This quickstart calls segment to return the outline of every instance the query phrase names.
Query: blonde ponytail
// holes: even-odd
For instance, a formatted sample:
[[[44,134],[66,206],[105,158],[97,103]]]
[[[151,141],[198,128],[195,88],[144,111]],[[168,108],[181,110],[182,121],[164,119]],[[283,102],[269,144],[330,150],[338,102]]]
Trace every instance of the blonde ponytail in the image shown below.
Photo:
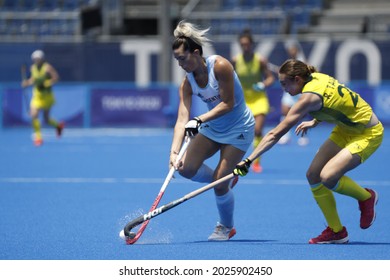
[[[201,46],[203,46],[209,43],[211,41],[206,36],[210,28],[204,29],[203,30],[198,28],[198,27],[191,23],[190,23],[183,20],[178,23],[178,24],[175,30],[174,31],[174,37],[177,38],[184,37],[188,38],[192,40],[197,44]]]

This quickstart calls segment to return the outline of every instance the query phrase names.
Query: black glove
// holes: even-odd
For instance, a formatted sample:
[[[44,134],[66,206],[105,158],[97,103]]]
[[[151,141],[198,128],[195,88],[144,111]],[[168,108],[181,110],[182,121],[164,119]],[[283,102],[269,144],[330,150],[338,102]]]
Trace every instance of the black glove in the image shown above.
[[[233,171],[234,175],[236,175],[245,176],[249,171],[250,166],[252,162],[252,161],[247,158],[246,159],[236,165],[236,167]]]
[[[196,117],[191,120],[185,125],[185,135],[191,137],[195,136],[198,132],[199,128],[202,123],[202,121],[197,117]]]

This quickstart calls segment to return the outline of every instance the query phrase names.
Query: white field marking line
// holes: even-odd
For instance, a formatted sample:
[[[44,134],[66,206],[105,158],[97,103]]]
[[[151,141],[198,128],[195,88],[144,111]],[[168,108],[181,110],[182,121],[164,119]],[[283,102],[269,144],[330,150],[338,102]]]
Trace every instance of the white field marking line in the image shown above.
[[[164,178],[84,178],[80,177],[76,178],[54,178],[32,177],[29,178],[25,177],[10,177],[8,178],[0,178],[1,183],[61,183],[71,184],[80,183],[93,183],[110,184],[115,183],[138,184],[144,184],[159,183],[163,182]],[[291,186],[291,185],[298,186],[307,186],[308,184],[306,180],[287,180],[289,179],[281,180],[282,179],[277,180],[245,179],[241,179],[239,184],[248,185],[268,185]],[[390,181],[358,181],[358,183],[364,186],[390,186]],[[181,184],[190,183],[196,183],[186,179],[173,178],[171,183],[177,183]]]
[[[90,129],[82,128],[65,128],[63,136],[67,138],[88,137],[128,137],[151,136],[170,135],[172,130],[161,128],[94,128]],[[42,133],[45,138],[57,138],[53,131],[48,129],[43,129]]]

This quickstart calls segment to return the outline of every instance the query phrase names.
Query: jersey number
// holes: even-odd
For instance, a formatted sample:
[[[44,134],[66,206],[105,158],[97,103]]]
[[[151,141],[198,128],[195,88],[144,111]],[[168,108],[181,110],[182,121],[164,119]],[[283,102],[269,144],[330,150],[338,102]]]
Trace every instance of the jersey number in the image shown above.
[[[358,102],[359,97],[358,94],[357,94],[348,88],[342,85],[339,85],[338,88],[338,93],[341,97],[345,97],[344,96],[343,90],[346,90],[350,95],[354,106],[355,108]]]

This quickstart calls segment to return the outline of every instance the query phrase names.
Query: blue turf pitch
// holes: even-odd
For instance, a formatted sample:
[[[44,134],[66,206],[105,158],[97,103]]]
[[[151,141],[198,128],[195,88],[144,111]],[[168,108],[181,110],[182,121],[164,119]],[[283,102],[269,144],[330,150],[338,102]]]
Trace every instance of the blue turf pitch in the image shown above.
[[[175,208],[152,220],[141,239],[134,245],[126,246],[118,236],[119,232],[128,221],[148,211],[158,193],[168,171],[168,157],[172,135],[172,129],[66,129],[62,139],[56,139],[52,130],[44,129],[45,144],[37,149],[31,144],[30,129],[2,129],[0,140],[0,207],[1,217],[0,259],[79,260],[111,260],[132,259],[141,260],[160,259],[205,260],[230,259],[267,260],[390,259],[390,175],[386,163],[390,153],[390,139],[387,135],[378,151],[365,163],[348,174],[364,186],[374,188],[379,194],[376,223],[366,231],[359,228],[359,210],[355,200],[335,194],[341,220],[349,231],[350,243],[346,245],[308,245],[308,239],[317,235],[325,228],[324,220],[313,199],[305,178],[305,172],[319,145],[327,138],[330,128],[326,126],[311,131],[309,146],[299,147],[295,140],[287,146],[276,146],[262,158],[264,170],[263,174],[251,174],[241,179],[234,190],[236,201],[235,223],[238,233],[230,242],[216,243],[206,242],[217,220],[217,212],[212,191],[205,193]],[[169,185],[160,205],[178,198],[203,185],[191,182],[178,175]],[[216,158],[207,160],[212,167],[216,164]]]

